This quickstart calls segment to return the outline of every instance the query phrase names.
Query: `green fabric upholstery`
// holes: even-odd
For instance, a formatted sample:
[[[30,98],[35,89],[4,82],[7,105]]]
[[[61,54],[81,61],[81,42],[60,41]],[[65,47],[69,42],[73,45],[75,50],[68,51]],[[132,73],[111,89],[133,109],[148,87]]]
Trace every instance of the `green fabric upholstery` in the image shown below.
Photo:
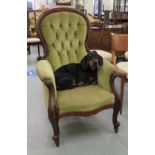
[[[111,93],[107,91],[106,91],[99,86],[97,85],[90,85],[92,86],[80,87],[73,89],[61,91],[58,91],[58,96],[57,103],[59,108],[59,112],[61,113],[70,112],[78,112],[89,111],[94,110],[100,107],[108,105],[111,103],[112,105],[114,102],[114,95]]]
[[[111,91],[109,83],[110,79],[110,75],[115,72],[117,72],[117,70],[115,66],[108,61],[109,60],[104,59],[104,62],[102,66],[98,69],[97,80],[98,85],[99,85],[104,89],[108,91]]]
[[[87,30],[87,24],[83,17],[79,15],[72,12],[58,12],[46,16],[43,20],[41,24],[42,33],[48,48],[48,60],[51,64],[53,69],[55,70],[61,66],[70,63],[75,63],[80,62],[80,61],[86,53],[85,42]]]
[[[47,60],[40,60],[37,64],[36,68],[38,75],[42,82],[47,79],[51,81],[55,87],[56,101],[58,105],[59,109],[59,113],[74,112],[81,112],[94,110],[107,105],[114,103],[114,96],[111,92],[109,82],[111,73],[113,73],[116,69],[108,60],[104,59],[104,63],[102,67],[98,70],[98,74],[97,85],[93,85],[84,87],[80,87],[68,90],[60,91],[56,91],[55,78],[53,72],[54,71],[61,66],[65,64],[72,63],[79,63],[84,56],[85,56],[87,52],[85,47],[85,43],[87,32],[87,23],[81,15],[74,12],[68,12],[63,11],[59,12],[55,12],[47,15],[41,20],[40,24],[40,29],[41,33],[46,45],[48,54],[47,56]],[[44,84],[46,106],[48,104],[49,94],[46,86]]]
[[[36,66],[36,70],[39,77],[42,82],[44,82],[44,80],[49,80],[53,83],[55,91],[55,95],[57,98],[56,86],[55,79],[52,67],[50,63],[46,60],[42,60],[38,62]]]
[[[128,62],[119,62],[118,64],[117,62],[117,67],[126,74],[126,78],[128,78]]]

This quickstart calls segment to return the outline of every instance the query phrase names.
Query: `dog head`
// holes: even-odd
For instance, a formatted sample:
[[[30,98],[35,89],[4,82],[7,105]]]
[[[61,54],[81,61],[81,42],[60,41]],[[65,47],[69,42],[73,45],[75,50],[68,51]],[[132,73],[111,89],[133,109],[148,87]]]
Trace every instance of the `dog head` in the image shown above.
[[[99,67],[97,66],[101,66],[103,63],[103,58],[99,55],[98,55],[96,51],[91,51],[93,52],[88,52],[88,53],[81,61],[81,67],[85,70],[87,70],[89,68],[93,71],[94,71]]]

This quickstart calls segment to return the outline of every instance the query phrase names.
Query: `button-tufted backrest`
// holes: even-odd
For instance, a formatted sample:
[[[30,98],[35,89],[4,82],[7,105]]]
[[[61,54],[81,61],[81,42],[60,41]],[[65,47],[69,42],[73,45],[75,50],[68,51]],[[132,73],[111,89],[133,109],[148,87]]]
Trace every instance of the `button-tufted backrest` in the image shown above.
[[[75,9],[67,8],[56,8],[58,9],[53,9],[49,10],[43,14],[40,18],[37,26],[38,30],[38,33],[44,45],[47,52],[47,58],[48,60],[51,64],[54,70],[65,64],[72,63],[77,63],[86,55],[87,51],[86,46],[85,48],[85,43],[88,38],[89,27],[89,23],[87,19],[82,13]]]

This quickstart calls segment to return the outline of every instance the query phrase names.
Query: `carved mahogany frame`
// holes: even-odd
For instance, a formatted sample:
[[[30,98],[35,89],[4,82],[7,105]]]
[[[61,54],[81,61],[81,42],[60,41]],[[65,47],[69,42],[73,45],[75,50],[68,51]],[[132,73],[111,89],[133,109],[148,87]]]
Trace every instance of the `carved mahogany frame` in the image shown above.
[[[44,80],[44,84],[47,86],[49,94],[48,109],[48,117],[50,121],[53,128],[54,134],[53,139],[58,147],[59,145],[59,139],[60,135],[59,126],[59,119],[64,117],[73,116],[88,116],[96,114],[101,111],[108,109],[113,108],[113,113],[112,120],[115,132],[117,133],[118,132],[118,128],[120,125],[121,124],[117,121],[117,117],[120,110],[120,100],[119,96],[115,90],[114,81],[117,76],[117,75],[113,73],[110,78],[110,81],[109,81],[111,88],[112,93],[115,95],[115,103],[109,103],[109,105],[104,106],[97,109],[91,110],[93,111],[77,112],[73,112],[59,113],[59,109],[56,102],[55,95],[54,87],[51,81],[49,80]]]
[[[51,81],[49,80],[44,80],[43,82],[46,86],[48,89],[49,94],[48,105],[48,117],[52,125],[54,134],[53,139],[58,147],[59,145],[59,139],[60,135],[59,126],[59,119],[62,118],[70,116],[88,116],[96,114],[101,111],[105,110],[106,109],[113,108],[113,113],[112,120],[115,132],[117,133],[120,123],[117,121],[117,117],[120,110],[120,100],[119,96],[115,90],[114,81],[117,75],[113,73],[111,75],[109,83],[110,83],[112,93],[115,95],[115,101],[114,103],[110,103],[107,105],[91,111],[79,112],[73,112],[63,113],[59,113],[59,109],[56,102],[55,95],[54,87]],[[90,28],[89,22],[86,16],[81,12],[75,9],[71,8],[55,8],[50,10],[49,10],[42,14],[37,24],[38,35],[39,35],[44,47],[45,55],[42,57],[40,57],[40,61],[42,59],[46,59],[47,55],[48,55],[46,42],[45,41],[43,37],[40,25],[40,23],[44,17],[51,13],[57,12],[60,11],[68,11],[77,13],[84,17],[85,21],[86,20],[88,28],[87,30],[87,34],[85,42],[85,45],[88,52],[87,44]]]

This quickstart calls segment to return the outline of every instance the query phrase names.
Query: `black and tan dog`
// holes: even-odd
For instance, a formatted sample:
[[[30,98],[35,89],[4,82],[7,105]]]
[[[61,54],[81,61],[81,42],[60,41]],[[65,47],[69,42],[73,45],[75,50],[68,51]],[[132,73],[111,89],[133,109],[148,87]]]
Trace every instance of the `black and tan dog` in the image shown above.
[[[97,68],[103,64],[103,58],[96,53],[96,51],[91,51],[93,52],[88,52],[88,54],[82,59],[80,63],[72,63],[65,65],[62,66],[55,71],[55,75],[56,81],[57,90],[62,90],[71,89],[76,87],[89,85],[98,83],[97,82]]]

